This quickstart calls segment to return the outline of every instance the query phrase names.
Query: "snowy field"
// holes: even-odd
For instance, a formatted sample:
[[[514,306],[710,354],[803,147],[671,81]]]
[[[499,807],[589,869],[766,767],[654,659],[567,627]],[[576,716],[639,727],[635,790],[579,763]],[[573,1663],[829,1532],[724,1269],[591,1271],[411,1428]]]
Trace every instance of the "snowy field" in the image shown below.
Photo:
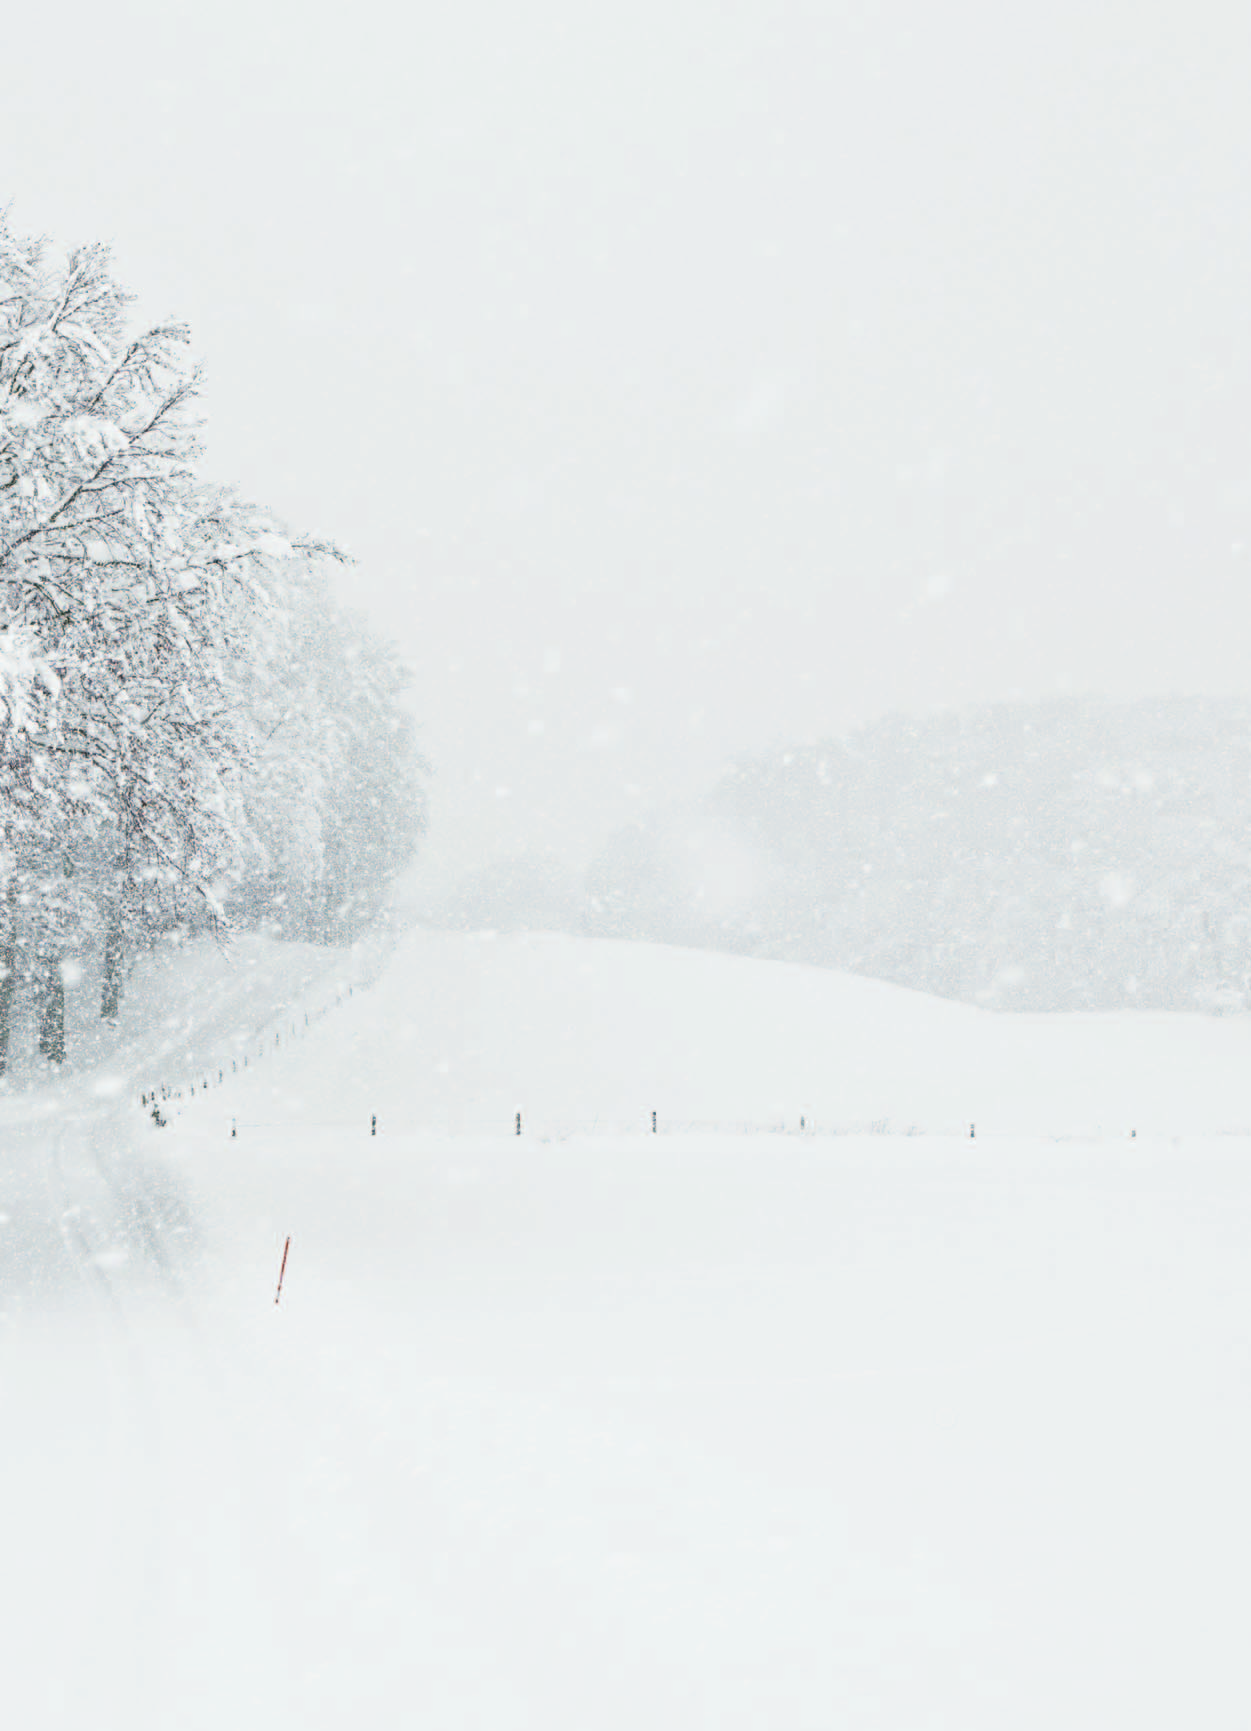
[[[975,1728],[1245,1726],[1251,1709],[1242,1645],[1251,1607],[1251,1024],[1165,1016],[1006,1018],[817,970],[624,944],[413,934],[380,972],[379,957],[242,943],[228,962],[210,950],[133,982],[117,1044],[48,1090],[15,1090],[0,1101],[0,1709],[13,1727],[529,1727]],[[180,1093],[157,1130],[138,1099],[155,1083]],[[280,1306],[273,1295],[286,1235],[293,1241]]]

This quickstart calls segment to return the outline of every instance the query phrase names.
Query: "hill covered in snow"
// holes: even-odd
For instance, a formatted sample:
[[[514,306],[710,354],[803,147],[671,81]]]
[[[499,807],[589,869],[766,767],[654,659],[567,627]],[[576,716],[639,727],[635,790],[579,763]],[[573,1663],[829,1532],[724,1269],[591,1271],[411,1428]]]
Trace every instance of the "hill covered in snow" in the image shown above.
[[[1251,1128],[1251,1022],[1156,1012],[1010,1016],[826,969],[647,944],[546,934],[467,935],[420,931],[407,934],[375,988],[305,1028],[299,993],[287,1022],[295,1042],[289,1054],[273,1042],[286,1031],[280,1014],[230,1087],[197,1096],[196,1112],[294,1122],[361,1122],[376,1115],[386,1130],[507,1133],[520,1110],[525,1128],[544,1135],[648,1129],[653,1111],[665,1129],[691,1126],[855,1130],[1036,1134],[1227,1131]]]

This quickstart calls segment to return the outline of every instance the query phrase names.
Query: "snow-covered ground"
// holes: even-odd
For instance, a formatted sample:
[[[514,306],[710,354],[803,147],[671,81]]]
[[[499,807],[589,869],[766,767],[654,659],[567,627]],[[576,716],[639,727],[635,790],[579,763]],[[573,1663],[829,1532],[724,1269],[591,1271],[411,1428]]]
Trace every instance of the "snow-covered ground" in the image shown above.
[[[411,935],[378,978],[378,958],[247,944],[135,980],[116,1044],[73,1075],[0,1101],[0,1712],[13,1727],[680,1727],[1223,1727],[1251,1718],[1242,1641],[1251,1606],[1251,1134],[1251,1025],[1167,1016],[1006,1019],[861,980],[778,964],[566,938]],[[137,1097],[155,1083],[178,1093],[158,1130]],[[280,1306],[273,1295],[286,1235],[293,1241]]]

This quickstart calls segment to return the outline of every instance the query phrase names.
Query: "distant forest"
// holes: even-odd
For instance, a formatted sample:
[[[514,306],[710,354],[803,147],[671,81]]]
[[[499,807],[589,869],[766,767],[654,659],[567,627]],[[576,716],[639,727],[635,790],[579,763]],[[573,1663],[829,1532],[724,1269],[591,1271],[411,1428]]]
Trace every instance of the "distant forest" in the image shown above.
[[[555,923],[604,935],[641,937],[840,968],[974,1003],[1028,1011],[1141,1007],[1238,1011],[1251,1002],[1251,705],[1178,698],[1123,704],[1078,700],[998,706],[924,719],[890,718],[833,741],[742,760],[697,807],[661,813],[612,837],[576,894],[520,861],[513,864],[511,904],[502,882],[477,886],[487,924]]]

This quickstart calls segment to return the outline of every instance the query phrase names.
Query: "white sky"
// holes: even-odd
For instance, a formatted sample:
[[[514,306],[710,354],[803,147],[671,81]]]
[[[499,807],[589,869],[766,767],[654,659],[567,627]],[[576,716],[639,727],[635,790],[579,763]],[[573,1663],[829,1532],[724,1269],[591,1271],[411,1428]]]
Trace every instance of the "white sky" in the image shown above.
[[[1251,12],[1229,5],[768,4],[754,0],[414,7],[120,3],[74,16],[49,9],[6,20],[0,187],[15,226],[71,242],[106,238],[146,314],[187,318],[208,371],[209,468],[298,527],[334,537],[360,557],[347,589],[399,638],[416,672],[426,748],[437,769],[430,871],[449,871],[497,847],[549,846],[577,865],[634,812],[702,789],[731,753],[842,728],[885,711],[1068,689],[1134,694],[1251,688]]]

